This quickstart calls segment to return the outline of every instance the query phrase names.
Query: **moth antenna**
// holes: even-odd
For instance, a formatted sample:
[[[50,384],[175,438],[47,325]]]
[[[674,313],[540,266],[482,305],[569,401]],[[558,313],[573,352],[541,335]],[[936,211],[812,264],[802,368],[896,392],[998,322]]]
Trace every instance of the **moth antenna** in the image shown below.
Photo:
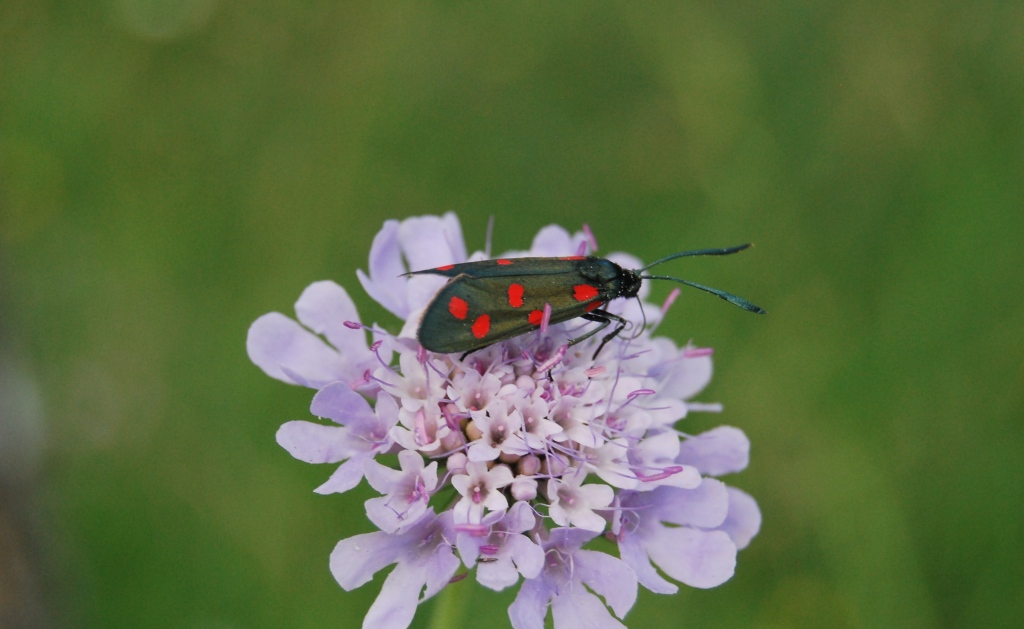
[[[727,255],[740,252],[751,247],[753,243],[748,243],[728,248],[707,249],[688,251],[673,254],[660,259],[640,269],[641,272],[671,260],[683,257],[700,256],[714,255],[718,256],[723,255]]]
[[[658,279],[674,281],[712,294],[750,312],[758,314],[767,314],[767,312],[758,306],[740,297],[730,293],[709,287],[675,277],[655,275],[653,276],[642,276],[641,279]],[[729,254],[735,251],[728,251]],[[721,254],[711,254],[714,255],[723,255]],[[744,248],[749,245],[743,245]]]

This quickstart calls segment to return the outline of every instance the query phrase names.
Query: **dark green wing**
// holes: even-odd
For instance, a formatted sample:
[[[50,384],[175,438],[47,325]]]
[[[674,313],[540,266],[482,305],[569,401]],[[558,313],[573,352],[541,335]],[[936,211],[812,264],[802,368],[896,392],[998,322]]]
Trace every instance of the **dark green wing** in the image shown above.
[[[550,322],[554,324],[577,317],[600,304],[598,297],[584,301],[574,298],[574,287],[579,281],[579,275],[571,266],[570,271],[478,277],[463,274],[456,277],[439,291],[427,308],[420,323],[417,336],[422,346],[429,350],[444,353],[467,352],[538,329],[545,304],[550,304],[552,309]]]

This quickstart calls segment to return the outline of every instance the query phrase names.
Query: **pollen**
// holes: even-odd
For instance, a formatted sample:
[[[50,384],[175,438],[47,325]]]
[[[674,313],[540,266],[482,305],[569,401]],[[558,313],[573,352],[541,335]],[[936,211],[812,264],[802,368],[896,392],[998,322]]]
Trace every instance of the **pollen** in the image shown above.
[[[574,292],[573,297],[578,301],[588,301],[598,296],[598,289],[592,285],[584,284],[574,285]]]
[[[454,295],[449,302],[448,307],[449,311],[456,319],[463,320],[468,316],[468,303],[464,300]]]
[[[520,308],[523,304],[523,300],[524,288],[522,284],[512,283],[508,289],[508,300],[510,305],[514,308]]]
[[[472,334],[478,339],[482,339],[488,332],[490,328],[490,320],[489,315],[483,314],[476,318],[471,328]]]

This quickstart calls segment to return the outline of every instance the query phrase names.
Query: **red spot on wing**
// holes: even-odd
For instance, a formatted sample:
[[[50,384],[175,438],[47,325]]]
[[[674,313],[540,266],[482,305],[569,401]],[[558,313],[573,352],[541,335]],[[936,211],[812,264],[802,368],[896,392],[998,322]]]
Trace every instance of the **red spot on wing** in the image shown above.
[[[585,311],[588,312],[592,311],[598,308],[602,305],[602,301],[593,301],[585,306]]]
[[[450,264],[442,266],[436,267],[436,270],[440,271],[444,271],[451,270],[454,266],[454,264]]]
[[[483,338],[488,332],[490,328],[490,320],[489,315],[483,314],[476,318],[471,327],[471,330],[474,336],[478,339]]]
[[[468,316],[468,303],[464,300],[454,295],[450,300],[448,306],[449,311],[456,319],[463,320]]]
[[[539,310],[534,310],[529,313],[528,318],[529,323],[536,326],[539,326],[543,318],[543,311]]]
[[[578,301],[588,301],[598,296],[598,288],[586,284],[574,285],[574,292],[573,297]]]
[[[497,258],[496,263],[500,265],[510,265],[514,263],[510,260],[506,259],[498,259]]]
[[[578,255],[576,256],[568,256],[559,258],[560,260],[569,261],[573,261],[584,260],[586,256]]]
[[[523,285],[516,283],[511,283],[508,289],[508,300],[510,305],[514,308],[520,308],[523,304],[523,299],[524,289]]]

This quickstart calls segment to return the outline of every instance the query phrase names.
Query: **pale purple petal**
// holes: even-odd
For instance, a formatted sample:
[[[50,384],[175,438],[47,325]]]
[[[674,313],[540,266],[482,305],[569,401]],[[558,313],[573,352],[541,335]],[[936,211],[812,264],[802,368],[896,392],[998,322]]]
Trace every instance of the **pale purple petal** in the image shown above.
[[[376,572],[395,562],[404,551],[404,547],[394,542],[394,536],[379,531],[350,537],[338,542],[330,555],[330,569],[337,582],[346,590],[350,591],[370,581]]]
[[[312,333],[293,320],[280,313],[272,312],[257,319],[250,327],[247,340],[247,349],[250,359],[268,375],[276,379],[292,384],[299,384],[295,378],[290,377],[284,368],[300,375],[303,381],[318,386],[339,380],[345,380],[349,374],[345,373],[344,364],[337,352]]]
[[[741,471],[746,468],[749,462],[750,442],[740,429],[729,426],[720,426],[686,440],[681,444],[680,453],[676,460],[681,463],[697,467],[703,474],[717,476]]]
[[[652,422],[656,425],[668,426],[685,417],[688,413],[688,409],[686,403],[678,399],[659,396],[651,409],[647,411],[651,418]]]
[[[482,540],[473,536],[453,530],[452,532],[456,547],[463,561],[468,568],[472,568],[476,563],[480,553],[480,545]],[[486,515],[485,519],[492,515],[500,515],[502,514],[493,512]]]
[[[411,517],[408,522],[401,519],[400,516],[390,504],[388,495],[365,500],[364,506],[367,517],[373,524],[383,531],[389,533],[396,533],[403,525],[415,523],[418,518]],[[423,515],[426,510],[422,510],[418,515]]]
[[[426,307],[440,289],[447,283],[448,279],[441,276],[427,274],[409,277],[405,290],[408,307],[410,311],[408,322],[415,322],[418,330],[419,319],[414,318],[411,314]],[[415,334],[409,334],[410,338],[414,338]]]
[[[373,489],[383,494],[392,493],[394,487],[407,474],[402,470],[398,470],[381,464],[371,459],[367,459],[363,466],[365,476],[368,482]],[[406,450],[401,453],[410,452]]]
[[[557,629],[626,629],[624,625],[613,617],[598,597],[580,588],[559,593],[552,601],[552,614],[554,625]]]
[[[427,577],[425,567],[402,562],[398,564],[385,580],[380,593],[368,611],[363,621],[363,627],[378,629],[404,629],[411,624],[419,602],[419,597]]]
[[[724,483],[714,478],[704,478],[700,486],[692,489],[679,489],[672,487],[659,488],[655,493],[654,502],[658,505],[656,513],[660,520],[679,525],[707,528],[716,528],[725,520],[730,507],[727,489]]]
[[[728,487],[729,503],[728,514],[725,520],[718,528],[727,533],[736,545],[738,550],[744,549],[759,531],[761,524],[761,514],[755,499],[748,494],[736,488]]]
[[[571,235],[563,227],[556,225],[548,225],[540,230],[534,239],[528,255],[540,257],[553,257],[575,255],[579,244],[585,241],[585,236],[581,233]]]
[[[352,390],[346,383],[335,383],[327,386],[316,393],[312,401],[310,410],[313,415],[330,419],[340,424],[347,424],[352,421],[367,422],[374,421],[375,417],[373,410],[367,400],[361,395]]]
[[[652,553],[651,559],[670,577],[693,587],[702,588],[711,588],[723,583],[734,575],[736,559],[736,547],[727,534],[721,531],[703,531],[687,527],[671,528],[663,527],[651,539],[649,547],[657,550]]]
[[[529,503],[524,501],[519,501],[512,505],[505,516],[504,521],[508,530],[518,532],[523,532],[531,530],[536,525],[536,518],[533,509]]]
[[[327,481],[315,489],[314,492],[323,495],[334,493],[343,493],[355,487],[360,482],[363,477],[363,469],[362,465],[363,461],[366,457],[365,456],[354,457],[344,462],[331,476]]]
[[[673,594],[678,591],[678,587],[665,579],[660,575],[651,563],[646,550],[642,544],[642,539],[635,535],[627,535],[619,543],[618,548],[621,559],[627,563],[636,573],[639,583],[652,592],[662,594]]]
[[[318,388],[322,385],[321,381],[311,380],[284,365],[281,365],[280,369],[284,376],[287,377],[290,382],[308,388]]]
[[[293,457],[308,463],[335,463],[352,456],[353,451],[346,443],[346,429],[338,426],[326,426],[304,421],[291,421],[282,425],[276,433],[277,443],[287,450]]]
[[[539,578],[524,581],[514,601],[507,610],[513,629],[544,629],[544,620],[547,614],[547,609],[552,593],[543,583],[543,579]]]
[[[664,394],[683,399],[689,399],[705,388],[710,381],[712,374],[712,360],[710,354],[691,357],[685,357],[675,361],[665,375],[662,385],[659,390]]]
[[[369,260],[369,276],[358,269],[357,276],[365,291],[375,300],[395,315],[404,319],[409,313],[404,290],[407,278],[401,276],[406,270],[403,265],[398,236],[399,222],[394,220],[385,221],[380,232],[375,236],[371,248]]]
[[[519,573],[516,569],[512,561],[508,558],[503,558],[495,561],[478,563],[476,567],[477,573],[476,578],[478,582],[485,587],[497,591],[504,589],[513,585],[519,580]],[[541,548],[534,546],[539,550]]]
[[[306,288],[295,305],[296,314],[300,322],[314,332],[322,335],[349,360],[353,362],[365,358],[369,355],[365,329],[349,329],[343,324],[347,321],[359,322],[359,316],[355,306],[345,289],[332,281],[320,281],[312,284]]]
[[[604,599],[620,618],[625,616],[635,603],[637,594],[637,578],[634,570],[622,560],[602,552],[581,550],[575,553],[574,560],[579,579]]]
[[[446,264],[462,262],[466,260],[466,252],[460,225],[456,216],[449,212],[442,217],[430,216],[413,217],[403,220],[399,229],[399,238],[410,270],[414,271],[432,268]]]
[[[549,533],[549,540],[544,547],[555,547],[570,551],[578,549],[586,543],[597,536],[599,532],[590,531],[585,529],[563,527],[561,528],[551,529]]]
[[[543,568],[544,552],[541,547],[528,538],[522,535],[512,535],[506,542],[511,556],[519,572],[527,579],[536,577]]]
[[[424,599],[432,597],[447,585],[458,569],[460,564],[459,558],[455,555],[450,546],[446,544],[440,544],[426,562],[426,587],[424,593]]]

